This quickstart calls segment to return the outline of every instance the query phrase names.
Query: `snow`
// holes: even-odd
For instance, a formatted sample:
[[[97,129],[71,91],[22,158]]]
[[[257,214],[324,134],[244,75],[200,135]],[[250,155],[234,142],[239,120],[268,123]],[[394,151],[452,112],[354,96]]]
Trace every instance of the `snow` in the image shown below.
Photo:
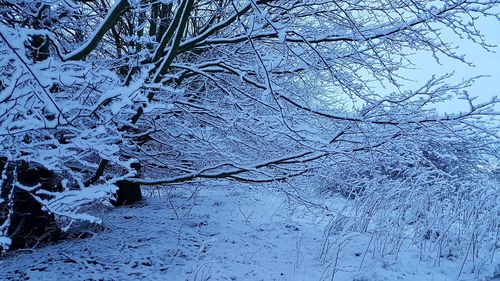
[[[7,238],[9,237],[1,236],[0,239],[0,246],[3,248],[9,246],[11,243],[11,239]]]
[[[445,72],[427,81],[420,78],[440,72],[431,65],[419,79],[403,70],[420,65],[419,52],[425,52],[439,61],[441,56],[469,65],[482,62],[486,56],[468,61],[454,48],[463,42],[448,39],[447,31],[475,43],[473,49],[495,50],[482,38],[477,19],[499,16],[495,7],[500,1],[418,1],[403,5],[373,1],[278,1],[267,7],[265,1],[199,1],[176,1],[172,7],[181,18],[171,42],[155,42],[161,30],[143,17],[156,18],[154,1],[115,0],[80,8],[74,1],[37,5],[25,0],[19,1],[19,9],[4,9],[0,31],[0,90],[0,156],[39,164],[52,171],[63,172],[65,192],[38,191],[33,194],[45,210],[57,216],[68,233],[81,228],[91,233],[92,238],[67,241],[55,245],[9,253],[0,259],[0,279],[130,280],[134,279],[207,280],[500,280],[498,184],[487,185],[479,165],[484,165],[482,153],[497,155],[499,99],[476,99],[468,89],[478,76],[451,84],[453,65],[442,59]],[[116,190],[115,181],[136,175],[123,173],[137,160],[152,174],[131,180],[144,185],[170,184],[161,189],[146,189],[146,201],[134,207],[111,208],[103,202]],[[0,200],[6,218],[0,227],[0,248],[11,243],[8,230],[14,228],[14,184],[1,184],[8,177],[5,170],[0,180],[3,196]],[[31,35],[42,35],[50,37],[52,57],[39,63],[30,50],[38,44],[28,42]],[[118,27],[104,37],[114,16],[126,17],[135,34],[126,34]],[[220,178],[258,182],[275,181],[272,186],[237,184],[233,182],[174,184]],[[86,187],[87,180],[97,168],[100,158],[112,161],[101,180]],[[452,99],[470,105],[465,112],[456,104],[452,114],[439,114],[435,106]],[[308,172],[317,184],[299,184],[301,189],[293,189],[290,182]],[[38,17],[47,19],[48,26],[32,23],[30,6],[41,6]],[[124,82],[116,68],[125,64],[138,66]],[[317,192],[315,188],[335,189],[353,200]],[[104,225],[104,229],[83,226],[84,222]],[[133,138],[149,136],[148,145]],[[71,9],[59,14],[59,4]],[[371,80],[384,88],[371,89]],[[88,56],[88,61],[65,61]],[[173,4],[174,0],[161,0],[156,3]],[[189,16],[189,27],[184,33],[184,24]],[[116,15],[128,5],[127,14]],[[98,14],[109,10],[104,20]],[[42,12],[51,5],[49,15]]]
[[[0,274],[0,280],[55,280],[62,277],[67,280],[281,280],[445,280],[494,280],[494,269],[474,273],[465,269],[457,279],[462,259],[454,260],[442,259],[439,265],[432,261],[420,260],[417,247],[403,246],[398,259],[381,257],[373,253],[375,246],[369,234],[352,233],[324,238],[335,208],[344,204],[344,199],[325,197],[315,192],[303,190],[300,195],[304,200],[300,202],[292,198],[298,198],[280,188],[268,188],[224,182],[218,185],[200,187],[194,184],[181,187],[168,187],[162,191],[154,190],[146,191],[145,201],[133,207],[112,208],[100,205],[94,206],[94,215],[102,218],[105,229],[88,239],[76,239],[38,249],[9,253],[0,263],[3,270]],[[496,264],[500,264],[499,258],[495,257]],[[329,245],[329,251],[325,251],[325,245]]]

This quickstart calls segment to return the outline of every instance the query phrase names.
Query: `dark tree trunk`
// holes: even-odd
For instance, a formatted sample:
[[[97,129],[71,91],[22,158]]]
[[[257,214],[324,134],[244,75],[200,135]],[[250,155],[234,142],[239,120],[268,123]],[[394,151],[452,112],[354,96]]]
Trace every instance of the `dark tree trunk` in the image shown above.
[[[140,185],[136,183],[127,180],[117,181],[116,185],[118,188],[116,195],[116,199],[112,199],[111,202],[114,206],[118,206],[131,205],[141,200],[142,196]]]
[[[7,229],[7,235],[11,240],[9,250],[13,250],[23,248],[29,248],[49,242],[58,240],[62,237],[62,233],[55,220],[55,216],[44,209],[42,204],[35,197],[35,192],[41,189],[52,192],[60,192],[63,188],[61,182],[61,178],[55,173],[39,165],[28,163],[24,161],[13,161],[9,162],[5,157],[0,157],[0,172],[5,176],[2,183],[0,196],[3,200],[0,204],[0,225],[4,223],[7,219],[11,219]],[[28,187],[33,187],[33,190],[28,190],[16,184],[17,182],[23,186]]]
[[[118,188],[114,198],[116,199],[112,199],[111,202],[114,206],[118,206],[131,205],[141,200],[142,200],[142,196],[140,184],[136,183],[126,180],[121,180],[115,183]],[[136,178],[140,178],[140,171],[141,167],[140,163],[135,163],[130,166],[137,171]]]

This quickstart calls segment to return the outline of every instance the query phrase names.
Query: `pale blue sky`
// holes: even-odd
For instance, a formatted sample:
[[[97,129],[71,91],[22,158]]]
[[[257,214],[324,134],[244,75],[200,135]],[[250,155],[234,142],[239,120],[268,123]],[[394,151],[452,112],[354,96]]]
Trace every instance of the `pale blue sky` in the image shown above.
[[[430,54],[424,54],[416,56],[414,61],[417,69],[413,70],[404,71],[405,77],[409,77],[420,82],[413,85],[419,85],[431,78],[432,74],[440,75],[454,71],[455,75],[452,81],[460,81],[463,79],[479,75],[490,75],[491,77],[482,78],[476,82],[476,84],[470,88],[469,92],[471,96],[479,96],[478,100],[482,101],[486,101],[490,99],[494,96],[500,96],[500,22],[493,18],[488,18],[484,19],[479,19],[477,27],[482,33],[487,36],[487,42],[498,46],[492,49],[497,53],[488,52],[476,44],[466,40],[461,40],[457,36],[450,34],[445,34],[445,40],[449,40],[459,47],[458,52],[466,55],[467,60],[474,63],[476,67],[470,67],[467,65],[445,57],[440,57],[442,65],[437,64]],[[439,106],[440,112],[456,112],[466,109],[465,103],[454,101]],[[500,105],[495,108],[500,111]],[[411,87],[412,83],[408,83],[407,86]]]

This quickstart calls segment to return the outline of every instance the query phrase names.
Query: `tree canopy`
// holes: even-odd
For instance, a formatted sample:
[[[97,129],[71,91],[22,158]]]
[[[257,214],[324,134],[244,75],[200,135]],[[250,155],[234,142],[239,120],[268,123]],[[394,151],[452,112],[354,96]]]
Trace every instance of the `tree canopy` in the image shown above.
[[[452,75],[434,76],[414,90],[403,90],[406,79],[399,72],[413,66],[410,55],[416,52],[431,52],[435,57],[444,56],[469,64],[441,34],[446,31],[467,38],[486,50],[491,48],[474,23],[481,17],[500,17],[495,11],[500,1],[493,0],[393,1],[269,0],[146,0],[54,1],[0,0],[0,154],[10,161],[25,160],[59,172],[64,178],[64,192],[32,193],[52,213],[70,219],[95,219],[79,211],[82,206],[97,199],[107,198],[114,189],[111,184],[124,179],[143,185],[169,185],[205,179],[226,179],[245,182],[270,183],[292,180],[299,176],[325,180],[346,192],[373,194],[360,204],[360,212],[370,212],[375,197],[386,200],[395,194],[413,196],[424,201],[421,191],[426,187],[447,198],[446,192],[473,195],[469,191],[483,172],[488,158],[498,156],[494,149],[498,136],[498,113],[494,109],[498,99],[479,104],[467,89],[478,77],[455,84],[447,82]],[[435,105],[450,99],[466,99],[470,108],[459,113],[440,115]],[[426,207],[409,200],[392,206],[409,216],[400,219],[407,223],[418,218]],[[433,215],[442,211],[442,207],[456,215],[468,207],[436,203],[429,207]],[[2,184],[1,205],[10,206],[8,189]],[[130,164],[140,162],[144,170],[139,178]],[[8,210],[5,223],[0,226],[0,234],[7,238]],[[377,84],[393,86],[395,92],[381,92]],[[402,183],[411,186],[410,190],[401,189]]]

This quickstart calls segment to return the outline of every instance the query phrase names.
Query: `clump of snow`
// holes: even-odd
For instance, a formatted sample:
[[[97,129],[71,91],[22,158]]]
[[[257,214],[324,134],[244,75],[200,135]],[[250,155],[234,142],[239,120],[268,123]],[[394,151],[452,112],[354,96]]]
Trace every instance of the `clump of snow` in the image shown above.
[[[4,236],[0,236],[0,248],[3,249],[8,248],[10,246],[11,242],[12,242],[10,238]]]

